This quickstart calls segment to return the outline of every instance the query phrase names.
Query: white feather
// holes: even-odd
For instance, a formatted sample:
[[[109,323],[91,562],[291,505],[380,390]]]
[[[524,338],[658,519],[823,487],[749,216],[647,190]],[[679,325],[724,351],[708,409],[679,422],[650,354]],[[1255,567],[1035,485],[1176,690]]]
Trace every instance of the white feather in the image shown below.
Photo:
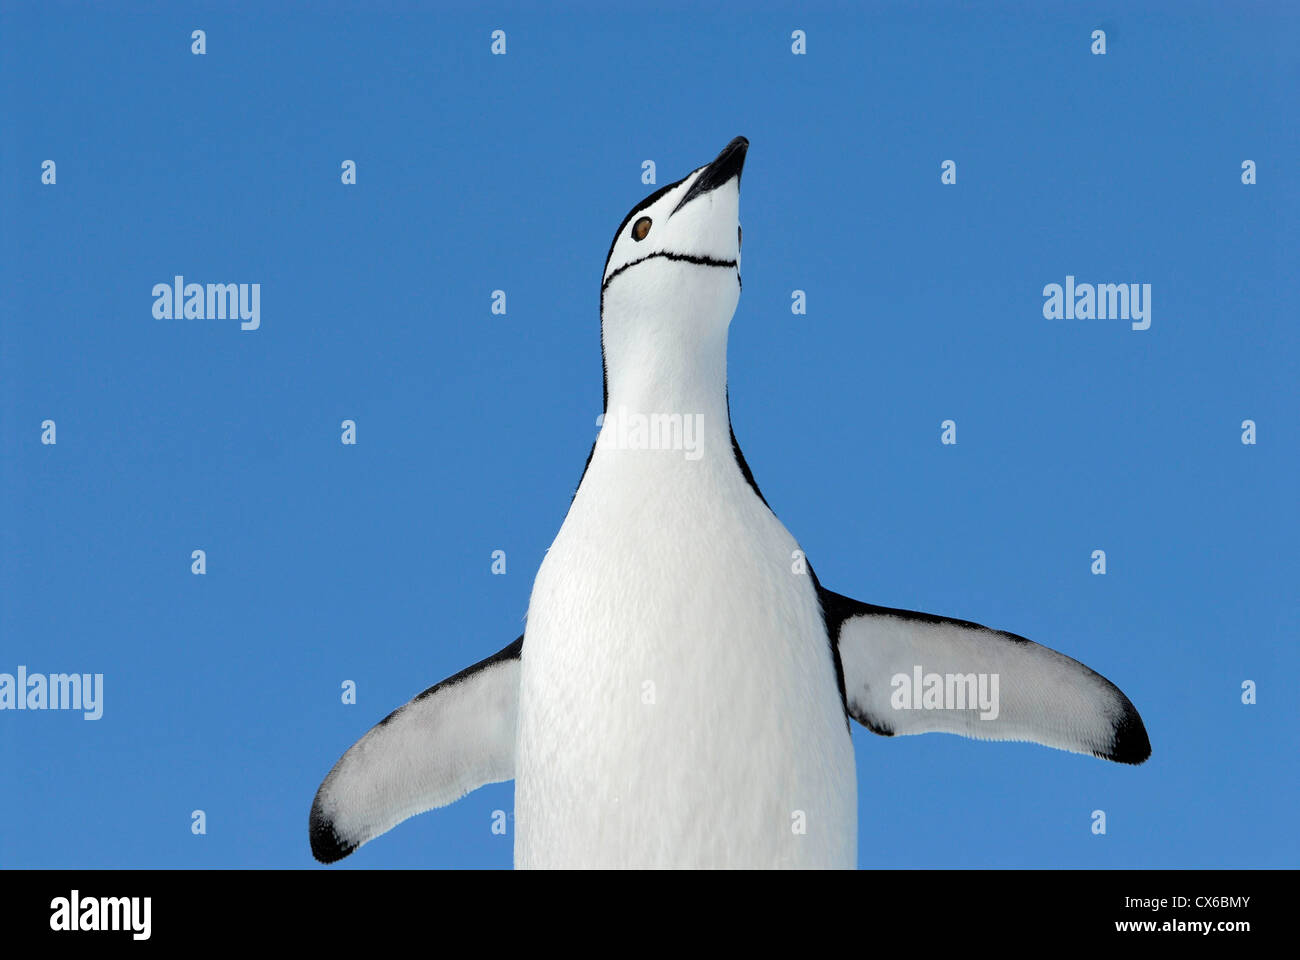
[[[530,601],[522,665],[516,778],[517,866],[696,867],[854,866],[856,859],[856,782],[852,747],[816,589],[794,560],[797,543],[747,483],[732,452],[726,402],[726,331],[740,291],[735,269],[653,257],[618,274],[605,292],[604,327],[610,413],[699,417],[704,436],[698,460],[679,450],[598,448],[568,514],[537,575]],[[647,211],[656,224],[648,238],[672,251],[720,260],[736,260],[738,191],[735,181],[694,200],[670,219],[667,215],[691,180]],[[616,245],[611,264],[636,258],[630,241],[628,253]]]

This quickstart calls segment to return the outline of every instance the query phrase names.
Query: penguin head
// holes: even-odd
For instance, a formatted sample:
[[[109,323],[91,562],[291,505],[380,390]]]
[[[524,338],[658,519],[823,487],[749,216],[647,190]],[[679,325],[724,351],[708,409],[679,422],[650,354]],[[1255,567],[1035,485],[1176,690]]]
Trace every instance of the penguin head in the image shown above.
[[[616,356],[653,344],[658,350],[689,350],[697,342],[724,335],[739,301],[741,236],[738,216],[740,180],[749,140],[736,137],[708,164],[645,198],[627,214],[615,235],[606,261],[601,290],[602,339],[606,362],[607,386],[613,360],[629,358]]]

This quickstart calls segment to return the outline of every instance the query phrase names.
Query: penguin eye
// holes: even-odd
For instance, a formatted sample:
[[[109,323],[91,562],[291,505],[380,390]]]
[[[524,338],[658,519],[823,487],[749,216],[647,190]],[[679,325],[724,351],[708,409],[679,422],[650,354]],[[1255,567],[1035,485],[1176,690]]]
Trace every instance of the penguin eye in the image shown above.
[[[651,228],[652,222],[649,217],[642,217],[637,220],[633,226],[631,233],[634,240],[639,242],[645,239]]]

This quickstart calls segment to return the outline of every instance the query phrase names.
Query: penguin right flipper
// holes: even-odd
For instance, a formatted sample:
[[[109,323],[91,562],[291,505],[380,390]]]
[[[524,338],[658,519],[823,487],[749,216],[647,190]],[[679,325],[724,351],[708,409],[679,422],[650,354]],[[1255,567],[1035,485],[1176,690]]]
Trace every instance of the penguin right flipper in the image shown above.
[[[314,799],[309,820],[310,845],[316,859],[327,864],[338,860],[409,817],[452,802],[484,784],[512,779],[515,774],[516,726],[523,635],[502,650],[426,690],[382,720],[346,752],[323,781]]]
[[[951,618],[866,604],[818,586],[827,627],[836,646],[842,677],[846,711],[870,730],[887,736],[942,732],[979,739],[1027,741],[1123,763],[1140,764],[1150,756],[1151,746],[1143,721],[1127,696],[1104,677],[1074,659],[1018,635]],[[938,675],[966,698],[965,709],[955,709],[953,703],[916,703],[917,669],[924,675]],[[981,710],[970,700],[982,675],[995,709]]]

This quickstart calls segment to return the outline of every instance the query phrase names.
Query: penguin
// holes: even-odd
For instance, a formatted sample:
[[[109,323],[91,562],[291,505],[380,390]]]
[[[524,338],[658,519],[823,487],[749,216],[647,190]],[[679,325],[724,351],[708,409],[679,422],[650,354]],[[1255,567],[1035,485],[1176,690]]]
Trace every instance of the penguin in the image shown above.
[[[851,720],[884,737],[941,732],[977,739],[1027,741],[1125,764],[1141,764],[1152,752],[1145,726],[1130,700],[1113,683],[1078,661],[1019,635],[947,616],[879,606],[826,589],[762,494],[731,429],[726,372],[727,333],[741,293],[739,191],[749,141],[737,136],[711,162],[647,196],[622,219],[609,248],[600,289],[605,418],[561,527],[535,576],[522,635],[498,652],[426,690],[382,720],[345,753],[322,782],[311,807],[308,834],[315,859],[333,863],[415,814],[446,805],[486,783],[515,779],[514,865],[524,868],[853,868],[857,858],[857,779]]]

